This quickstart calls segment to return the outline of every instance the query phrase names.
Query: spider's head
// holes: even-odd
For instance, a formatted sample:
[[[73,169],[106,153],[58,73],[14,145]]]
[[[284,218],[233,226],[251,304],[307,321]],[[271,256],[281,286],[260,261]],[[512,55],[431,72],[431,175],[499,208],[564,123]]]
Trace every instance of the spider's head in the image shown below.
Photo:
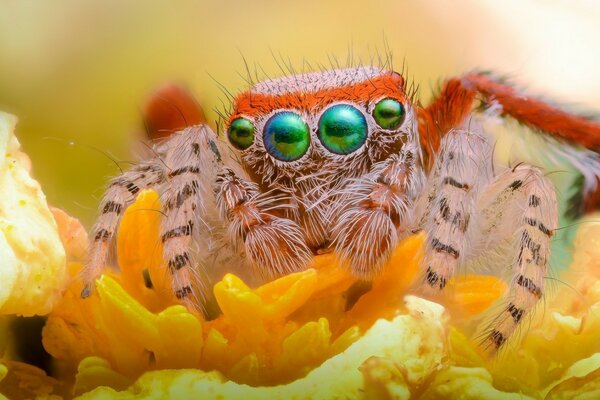
[[[266,81],[257,84],[236,98],[233,111],[226,125],[229,142],[240,151],[243,164],[253,173],[261,177],[262,182],[293,181],[299,177],[328,171],[337,176],[356,176],[362,173],[373,163],[396,151],[407,141],[417,140],[414,127],[415,117],[404,88],[405,84],[403,77],[399,74],[372,67],[357,67],[285,77]]]

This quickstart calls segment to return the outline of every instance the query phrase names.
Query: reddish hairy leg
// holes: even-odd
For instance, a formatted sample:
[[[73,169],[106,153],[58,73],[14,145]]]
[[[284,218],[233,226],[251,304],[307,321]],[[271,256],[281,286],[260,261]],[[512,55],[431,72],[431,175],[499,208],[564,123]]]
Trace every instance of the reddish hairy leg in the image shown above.
[[[471,73],[459,78],[454,78],[445,82],[439,95],[428,107],[419,110],[419,124],[421,143],[428,144],[423,148],[426,162],[430,167],[433,165],[434,157],[439,148],[441,140],[451,129],[461,126],[470,115],[477,104],[477,95],[483,96],[484,101],[495,101],[502,106],[502,116],[509,116],[530,127],[544,132],[557,139],[565,141],[573,145],[579,145],[596,152],[600,152],[600,123],[562,110],[543,101],[520,92],[513,87],[487,74],[479,73]],[[587,193],[584,200],[583,211],[591,211],[600,204],[600,185],[597,185],[594,191]]]

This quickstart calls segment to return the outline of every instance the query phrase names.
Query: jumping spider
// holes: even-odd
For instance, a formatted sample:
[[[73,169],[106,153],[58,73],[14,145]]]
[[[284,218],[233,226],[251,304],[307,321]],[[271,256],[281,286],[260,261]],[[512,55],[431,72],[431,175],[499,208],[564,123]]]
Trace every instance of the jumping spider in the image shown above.
[[[437,97],[427,108],[417,107],[401,74],[374,67],[354,67],[266,80],[237,96],[225,127],[230,146],[224,146],[208,125],[189,126],[155,146],[154,155],[112,180],[100,205],[100,215],[93,230],[89,261],[86,267],[84,297],[89,294],[108,259],[115,233],[125,208],[132,203],[141,189],[153,188],[161,194],[164,214],[161,229],[164,263],[172,277],[174,294],[189,307],[196,307],[210,290],[203,274],[227,266],[231,269],[256,271],[267,278],[307,268],[314,253],[334,250],[343,265],[362,278],[374,277],[401,239],[421,229],[427,233],[423,271],[423,285],[431,291],[442,291],[456,270],[472,258],[493,250],[502,241],[512,242],[508,258],[514,275],[510,297],[486,336],[487,346],[498,350],[542,296],[552,237],[557,226],[557,204],[554,187],[540,169],[523,163],[508,169],[492,168],[492,140],[476,121],[483,106],[493,104],[499,116],[507,116],[547,134],[583,155],[578,166],[590,180],[587,195],[594,191],[600,171],[600,125],[517,92],[514,88],[488,74],[474,73],[446,81]],[[191,281],[199,274],[205,286],[196,291]]]

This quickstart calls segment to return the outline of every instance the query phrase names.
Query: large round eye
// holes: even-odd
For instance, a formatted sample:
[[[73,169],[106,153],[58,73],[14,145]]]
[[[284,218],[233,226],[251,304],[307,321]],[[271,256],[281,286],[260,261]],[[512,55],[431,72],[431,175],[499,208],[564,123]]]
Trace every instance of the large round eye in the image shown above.
[[[233,146],[240,150],[244,150],[248,148],[253,144],[254,140],[254,136],[255,128],[252,122],[247,119],[243,118],[236,118],[230,125],[228,131],[228,137]]]
[[[309,128],[300,115],[292,112],[285,111],[276,114],[269,119],[265,125],[264,130],[264,142],[266,150],[274,157],[282,161],[293,161],[302,157],[308,150],[310,143],[310,137]]]
[[[366,119],[362,113],[356,108],[350,105],[340,104],[331,107],[323,113],[319,121],[318,131],[318,135],[323,145],[330,151],[337,154],[349,154],[355,151],[365,143],[368,131]]]
[[[378,125],[382,128],[392,130],[398,128],[404,120],[405,116],[405,110],[403,104],[396,100],[388,98],[386,98],[377,103],[373,111],[373,116]]]

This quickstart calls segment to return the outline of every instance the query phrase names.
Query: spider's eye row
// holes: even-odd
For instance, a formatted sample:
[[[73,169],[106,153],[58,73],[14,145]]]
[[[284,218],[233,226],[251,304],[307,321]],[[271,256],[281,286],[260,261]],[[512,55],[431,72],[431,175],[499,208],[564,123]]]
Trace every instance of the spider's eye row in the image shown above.
[[[253,144],[254,140],[254,136],[255,128],[253,123],[249,120],[245,118],[241,117],[232,121],[229,127],[228,132],[228,138],[231,144],[236,148],[240,150],[244,150],[248,148]]]
[[[343,104],[339,104],[331,107],[324,112],[319,120],[318,129],[318,136],[323,146],[333,153],[345,155],[353,152],[360,148],[365,142],[368,132],[367,122],[363,114],[356,108],[350,105]]]
[[[299,159],[307,152],[310,145],[310,131],[308,126],[300,115],[289,111],[283,111],[272,116],[266,123],[264,127],[264,144],[267,151],[275,158],[282,161],[294,161]]]
[[[386,98],[377,103],[373,111],[373,116],[378,125],[382,128],[392,130],[396,129],[401,125],[405,118],[405,109],[402,103],[394,99]]]

